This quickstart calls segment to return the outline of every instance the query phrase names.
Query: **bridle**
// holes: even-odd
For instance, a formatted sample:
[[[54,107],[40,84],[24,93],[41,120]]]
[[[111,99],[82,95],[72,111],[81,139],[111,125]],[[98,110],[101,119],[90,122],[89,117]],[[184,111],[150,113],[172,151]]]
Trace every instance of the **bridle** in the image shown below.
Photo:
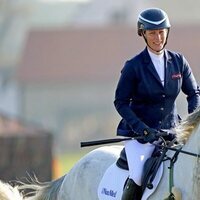
[[[165,161],[169,160],[170,162],[168,169],[169,169],[169,195],[166,200],[174,200],[175,198],[174,194],[173,193],[172,189],[174,186],[174,166],[176,162],[178,159],[179,154],[182,153],[191,156],[199,158],[200,156],[200,154],[194,153],[187,151],[182,150],[182,149],[184,145],[173,145],[175,141],[175,140],[170,142],[169,144],[166,144],[163,138],[162,138],[164,145],[159,145],[155,144],[157,147],[162,148],[162,153],[163,153],[162,157],[165,158],[161,161]],[[172,157],[166,156],[166,152],[169,150],[175,151],[174,155]],[[156,171],[155,174],[156,176]],[[149,183],[150,184],[153,182]],[[172,145],[174,146],[171,146]],[[148,185],[147,186],[148,188]]]

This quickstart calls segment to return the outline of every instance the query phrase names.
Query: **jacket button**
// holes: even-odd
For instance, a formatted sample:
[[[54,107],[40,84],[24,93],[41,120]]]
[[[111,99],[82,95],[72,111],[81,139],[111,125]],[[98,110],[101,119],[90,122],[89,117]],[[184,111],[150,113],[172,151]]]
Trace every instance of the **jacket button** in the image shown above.
[[[159,124],[163,123],[161,122],[163,121],[159,121]]]
[[[162,111],[165,109],[162,107],[159,109]]]
[[[167,96],[163,94],[162,97],[165,98]]]

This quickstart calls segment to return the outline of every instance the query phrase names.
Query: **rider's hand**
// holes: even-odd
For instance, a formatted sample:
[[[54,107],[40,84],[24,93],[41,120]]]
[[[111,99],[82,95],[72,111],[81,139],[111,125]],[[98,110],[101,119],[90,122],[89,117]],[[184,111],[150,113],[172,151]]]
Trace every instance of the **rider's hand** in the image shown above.
[[[159,133],[156,129],[150,128],[146,128],[148,129],[145,129],[143,133],[144,133],[144,140],[143,138],[144,142],[154,143],[153,142],[159,139],[158,133]]]
[[[176,132],[172,130],[161,130],[163,129],[159,130],[162,132],[160,133],[165,133],[167,134],[162,137],[167,141],[171,141],[175,139],[176,137]]]
[[[176,134],[174,133],[169,133],[168,137],[167,135],[167,140],[171,141],[175,139],[176,138]]]

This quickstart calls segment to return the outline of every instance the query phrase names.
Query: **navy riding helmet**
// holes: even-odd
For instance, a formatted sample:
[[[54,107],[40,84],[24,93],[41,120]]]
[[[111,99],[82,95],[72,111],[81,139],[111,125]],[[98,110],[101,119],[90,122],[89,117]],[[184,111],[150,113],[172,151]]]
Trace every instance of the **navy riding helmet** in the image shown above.
[[[138,34],[139,36],[143,36],[143,32],[146,30],[150,30],[161,29],[167,28],[169,30],[171,26],[169,20],[169,19],[166,13],[162,10],[158,8],[150,8],[141,12],[138,18],[137,27]]]

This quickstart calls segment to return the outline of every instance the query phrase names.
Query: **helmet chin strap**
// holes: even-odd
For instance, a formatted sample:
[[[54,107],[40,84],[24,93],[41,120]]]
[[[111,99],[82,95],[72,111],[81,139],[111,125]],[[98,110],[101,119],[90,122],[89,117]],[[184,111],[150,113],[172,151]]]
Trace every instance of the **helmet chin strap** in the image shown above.
[[[155,52],[160,53],[161,54],[164,49],[166,45],[166,42],[164,45],[162,49],[160,50],[154,50],[151,46],[150,48],[150,44],[149,46],[146,40],[145,40],[148,47]]]
[[[160,53],[163,51],[167,43],[169,32],[169,28],[168,30],[168,34],[167,32],[166,40],[164,44],[162,49],[157,51],[158,50],[154,50],[148,43],[146,38],[144,34],[144,31],[142,31],[142,35],[148,47],[155,52]]]

